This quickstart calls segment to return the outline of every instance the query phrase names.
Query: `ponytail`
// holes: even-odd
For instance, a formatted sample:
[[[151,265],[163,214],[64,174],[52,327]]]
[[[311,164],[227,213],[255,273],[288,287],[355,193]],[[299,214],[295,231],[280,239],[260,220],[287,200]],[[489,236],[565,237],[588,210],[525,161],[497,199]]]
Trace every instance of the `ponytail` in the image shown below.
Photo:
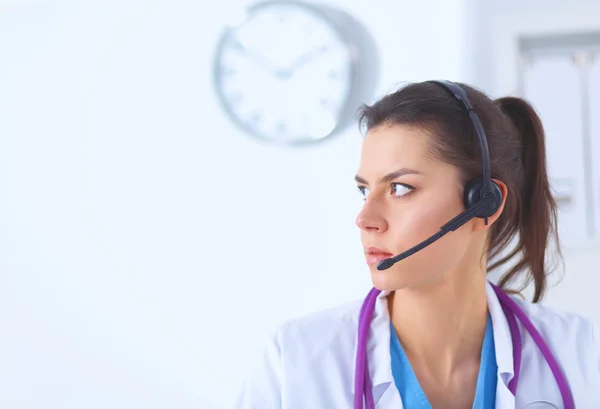
[[[489,268],[493,269],[519,255],[515,265],[500,279],[499,286],[503,288],[511,281],[517,277],[521,271],[528,270],[523,288],[534,281],[534,291],[533,302],[538,302],[543,296],[546,289],[546,279],[548,272],[546,268],[546,250],[552,235],[555,239],[558,253],[560,255],[556,226],[557,220],[556,203],[552,195],[547,173],[545,139],[543,126],[539,117],[530,104],[521,98],[511,97],[504,97],[494,101],[511,121],[520,137],[521,142],[523,174],[520,186],[514,186],[515,192],[509,192],[509,196],[514,195],[512,202],[514,207],[512,231],[518,232],[518,241],[514,250]],[[494,238],[493,231],[491,242],[504,241],[499,237]]]

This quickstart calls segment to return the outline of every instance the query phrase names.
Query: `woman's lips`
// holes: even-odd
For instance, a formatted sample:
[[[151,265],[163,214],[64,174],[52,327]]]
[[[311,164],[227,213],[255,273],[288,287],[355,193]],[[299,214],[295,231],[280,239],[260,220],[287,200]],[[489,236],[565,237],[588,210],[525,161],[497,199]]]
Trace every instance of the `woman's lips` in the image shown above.
[[[365,249],[366,259],[368,265],[376,265],[383,260],[390,258],[394,255],[379,248],[372,246],[370,246]]]

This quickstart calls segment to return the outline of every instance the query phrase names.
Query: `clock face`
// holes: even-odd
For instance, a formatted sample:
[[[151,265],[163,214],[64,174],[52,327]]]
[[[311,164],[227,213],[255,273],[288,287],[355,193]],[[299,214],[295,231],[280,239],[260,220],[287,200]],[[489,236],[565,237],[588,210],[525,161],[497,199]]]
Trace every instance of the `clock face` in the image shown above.
[[[353,65],[350,47],[336,29],[334,24],[312,7],[292,2],[265,3],[253,9],[242,24],[227,31],[221,41],[216,60],[216,86],[223,106],[237,124],[251,135],[275,144],[295,144],[311,142],[325,138],[335,130],[347,106],[352,86]]]

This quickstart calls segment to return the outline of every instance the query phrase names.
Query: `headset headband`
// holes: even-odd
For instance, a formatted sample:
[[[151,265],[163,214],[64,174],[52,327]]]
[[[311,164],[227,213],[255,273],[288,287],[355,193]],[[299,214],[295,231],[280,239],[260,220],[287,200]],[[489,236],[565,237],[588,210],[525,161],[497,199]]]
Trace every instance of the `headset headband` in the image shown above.
[[[438,84],[448,91],[458,100],[459,100],[467,112],[472,123],[475,129],[481,153],[482,175],[482,180],[483,186],[480,192],[480,199],[487,194],[493,193],[492,188],[490,161],[489,149],[486,136],[482,124],[469,99],[465,90],[457,84],[446,80],[434,80],[433,82]]]

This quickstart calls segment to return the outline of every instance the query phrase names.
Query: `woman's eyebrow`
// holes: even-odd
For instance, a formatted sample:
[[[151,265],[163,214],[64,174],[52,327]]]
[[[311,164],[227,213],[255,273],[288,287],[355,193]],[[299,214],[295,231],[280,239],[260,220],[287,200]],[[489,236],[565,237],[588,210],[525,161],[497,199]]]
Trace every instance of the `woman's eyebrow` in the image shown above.
[[[409,174],[422,174],[422,172],[412,169],[406,168],[402,168],[386,175],[379,179],[378,183],[387,183],[401,176]],[[368,185],[367,181],[359,175],[355,175],[355,181],[362,184]]]

